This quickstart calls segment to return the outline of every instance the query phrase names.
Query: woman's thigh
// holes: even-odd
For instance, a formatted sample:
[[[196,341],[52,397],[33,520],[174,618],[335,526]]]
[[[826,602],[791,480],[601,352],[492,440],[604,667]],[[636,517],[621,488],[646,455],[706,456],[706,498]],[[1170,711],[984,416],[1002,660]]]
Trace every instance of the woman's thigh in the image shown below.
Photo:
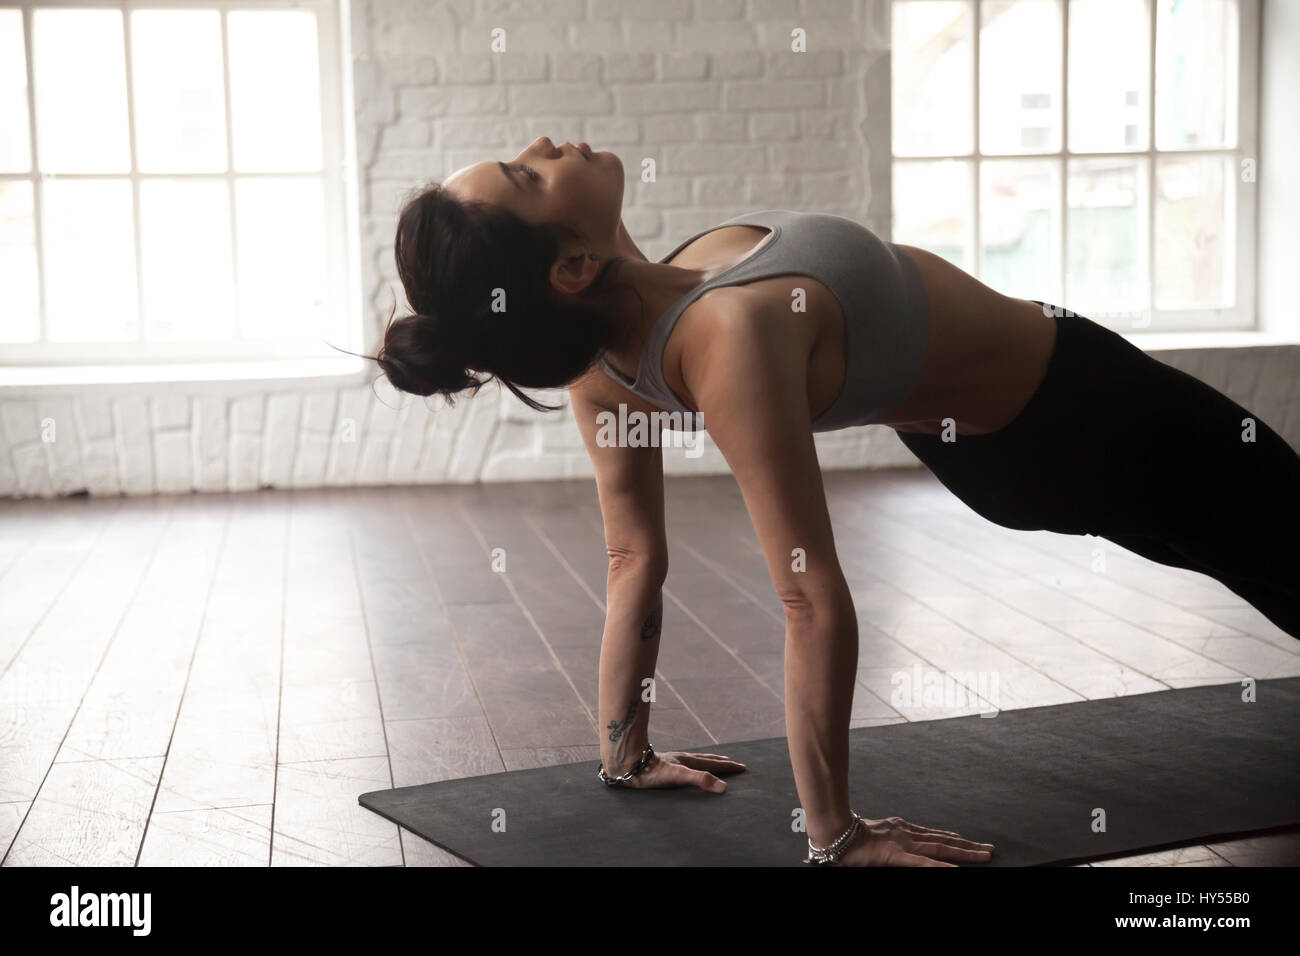
[[[1133,389],[1130,413],[1116,417],[1111,427],[1113,452],[1107,455],[1103,472],[1108,508],[1101,533],[1138,534],[1160,539],[1202,568],[1247,579],[1300,584],[1300,457],[1267,423],[1235,401],[1192,376],[1152,359]]]

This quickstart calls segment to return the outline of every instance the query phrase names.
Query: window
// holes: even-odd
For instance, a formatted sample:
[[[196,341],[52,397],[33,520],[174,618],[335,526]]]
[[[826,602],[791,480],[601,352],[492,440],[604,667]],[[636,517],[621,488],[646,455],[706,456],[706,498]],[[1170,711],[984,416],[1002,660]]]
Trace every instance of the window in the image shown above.
[[[1221,329],[1254,327],[1255,103],[1259,0],[894,0],[892,10],[893,240],[930,249],[1007,295],[1049,301],[1119,329]]]
[[[339,356],[327,343],[355,350],[360,330],[356,293],[351,133],[345,113],[339,9],[337,2],[170,2],[100,5],[0,4],[0,356],[10,365],[120,364]]]

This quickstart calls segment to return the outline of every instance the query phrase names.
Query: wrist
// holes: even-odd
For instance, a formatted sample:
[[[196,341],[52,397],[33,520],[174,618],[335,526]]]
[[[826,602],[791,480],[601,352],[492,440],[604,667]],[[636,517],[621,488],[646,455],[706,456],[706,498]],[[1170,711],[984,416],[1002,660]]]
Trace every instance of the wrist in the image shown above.
[[[866,831],[866,822],[855,813],[850,813],[849,825],[836,837],[823,845],[818,845],[810,840],[808,855],[802,862],[823,866],[841,864]]]
[[[628,735],[621,739],[616,746],[612,746],[607,749],[602,746],[601,762],[607,774],[611,776],[618,776],[634,767],[640,760],[649,743],[647,734],[642,735]]]
[[[845,833],[854,822],[853,812],[846,808],[841,812],[837,812],[818,817],[815,821],[811,817],[807,822],[807,836],[810,842],[819,849],[823,849],[829,846]]]
[[[610,775],[602,765],[597,774],[598,778],[607,786],[613,787],[629,785],[629,781],[643,772],[651,765],[655,757],[653,746],[647,746],[642,752],[636,763],[629,769],[621,773]]]

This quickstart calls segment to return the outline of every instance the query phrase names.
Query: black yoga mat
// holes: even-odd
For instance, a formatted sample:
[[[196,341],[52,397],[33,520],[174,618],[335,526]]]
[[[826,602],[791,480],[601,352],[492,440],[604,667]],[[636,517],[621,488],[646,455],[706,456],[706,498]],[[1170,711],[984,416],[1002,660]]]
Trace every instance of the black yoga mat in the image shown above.
[[[1300,823],[1300,677],[1257,681],[1254,702],[1244,702],[1242,684],[1224,684],[969,716],[851,730],[852,806],[865,817],[894,816],[997,845],[991,867],[1073,862],[1219,838]],[[747,772],[731,776],[723,796],[692,789],[636,790],[606,788],[596,778],[597,761],[444,781],[361,794],[359,803],[462,858],[478,865],[799,866],[807,838],[791,828],[798,801],[784,737],[690,749],[731,756],[747,764]]]

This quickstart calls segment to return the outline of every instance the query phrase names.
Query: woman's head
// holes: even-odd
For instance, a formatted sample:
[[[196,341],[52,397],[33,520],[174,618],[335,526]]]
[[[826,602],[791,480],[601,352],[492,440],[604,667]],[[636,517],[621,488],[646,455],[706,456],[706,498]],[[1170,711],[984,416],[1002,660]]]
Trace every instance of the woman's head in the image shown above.
[[[606,351],[621,343],[627,326],[618,320],[611,277],[621,220],[622,166],[612,153],[590,154],[567,143],[558,148],[543,136],[510,163],[482,162],[459,171],[442,183],[425,186],[406,202],[399,215],[394,248],[398,275],[413,313],[390,321],[376,360],[396,389],[420,395],[441,394],[449,399],[462,390],[475,390],[494,377],[532,408],[551,409],[522,393],[519,388],[560,388],[579,378]]]

